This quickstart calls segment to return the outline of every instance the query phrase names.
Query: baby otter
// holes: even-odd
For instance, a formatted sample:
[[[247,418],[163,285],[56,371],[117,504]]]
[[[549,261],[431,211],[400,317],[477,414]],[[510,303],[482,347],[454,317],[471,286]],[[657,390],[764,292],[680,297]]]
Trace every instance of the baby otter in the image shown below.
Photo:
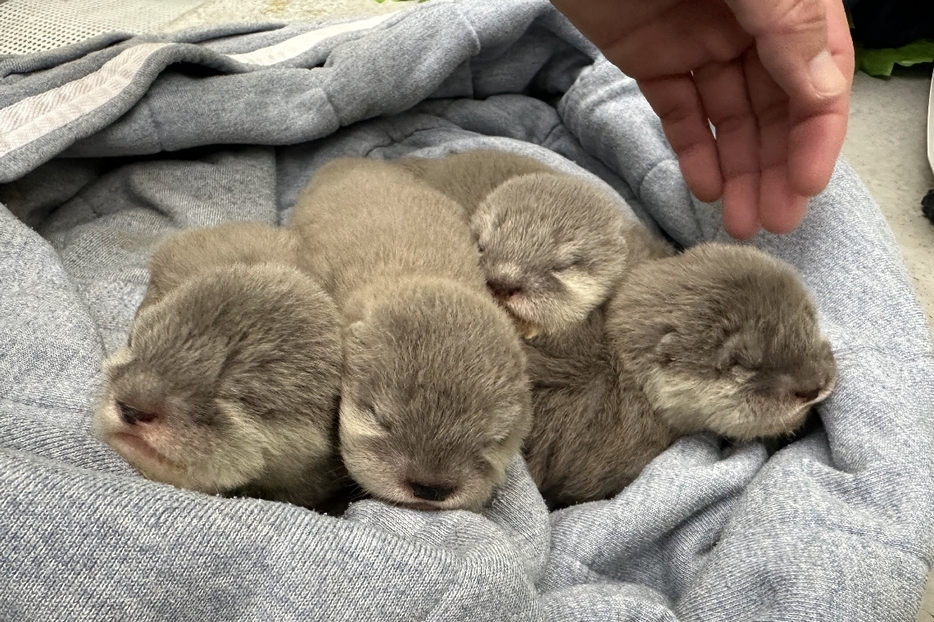
[[[489,499],[495,485],[503,480],[508,462],[517,454],[529,426],[530,395],[522,348],[507,316],[488,295],[478,265],[478,255],[457,205],[396,165],[368,159],[338,159],[322,167],[299,198],[290,225],[302,239],[300,258],[308,271],[319,276],[339,306],[345,323],[344,361],[339,422],[341,455],[351,476],[367,492],[380,500],[423,509],[478,509]]]
[[[627,223],[613,199],[592,183],[568,175],[552,173],[537,173],[511,178],[486,196],[470,219],[470,225],[481,254],[480,264],[491,293],[526,329],[524,337],[529,338],[541,332],[559,333],[580,322],[595,308],[605,300],[624,273],[628,262],[626,241]]]
[[[149,262],[150,278],[146,293],[139,309],[143,309],[159,300],[170,290],[198,273],[217,267],[228,266],[235,263],[246,264],[257,264],[269,262],[295,266],[297,262],[297,239],[291,231],[255,222],[238,221],[225,223],[212,227],[188,229],[172,235],[160,243]]]
[[[796,430],[813,406],[827,397],[836,382],[836,367],[829,343],[820,331],[813,302],[789,266],[753,248],[705,243],[676,256],[647,261],[633,268],[611,299],[567,335],[538,337],[526,347],[533,386],[533,426],[523,450],[531,473],[549,504],[562,505],[606,498],[619,492],[638,475],[644,466],[680,436],[703,430],[742,440],[786,434]]]
[[[459,202],[464,209],[481,255],[481,266],[492,294],[511,314],[524,337],[530,338],[541,332],[560,332],[581,321],[608,296],[628,265],[625,238],[628,225],[615,199],[595,185],[579,178],[555,171],[532,159],[500,151],[481,150],[430,160],[403,159],[399,162]]]
[[[93,418],[97,434],[146,478],[206,493],[243,494],[293,503],[317,509],[328,507],[333,494],[348,483],[337,454],[336,434],[341,362],[340,324],[336,305],[319,286],[299,269],[275,264],[235,265],[204,270],[177,285],[136,315],[126,346],[105,362],[105,387]]]

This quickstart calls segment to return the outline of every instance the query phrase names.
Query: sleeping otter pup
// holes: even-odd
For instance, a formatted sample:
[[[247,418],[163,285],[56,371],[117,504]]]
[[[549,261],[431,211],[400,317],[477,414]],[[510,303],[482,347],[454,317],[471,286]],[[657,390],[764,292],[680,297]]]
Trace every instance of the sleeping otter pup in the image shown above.
[[[836,382],[836,367],[829,343],[821,333],[811,298],[790,267],[754,248],[704,243],[676,256],[647,261],[633,268],[610,300],[569,333],[558,336],[543,335],[528,343],[527,352],[533,388],[533,426],[523,450],[534,480],[550,505],[563,505],[606,498],[619,492],[638,475],[644,466],[680,436],[704,430],[741,440],[780,435],[796,430],[813,406],[827,397]]]
[[[492,295],[524,328],[525,338],[531,338],[540,332],[559,333],[584,320],[591,311],[604,301],[624,274],[629,262],[626,240],[628,224],[615,201],[601,189],[586,181],[568,175],[553,173],[536,173],[515,177],[503,183],[484,198],[470,219],[471,229],[481,254],[480,265]]]
[[[432,159],[403,158],[398,162],[456,200],[462,206],[481,255],[480,265],[492,295],[513,317],[522,336],[530,338],[541,332],[560,333],[580,321],[605,300],[631,262],[626,245],[627,229],[636,226],[624,217],[618,200],[596,185],[578,177],[558,172],[531,158],[493,150],[481,150]]]
[[[202,492],[251,495],[320,509],[330,507],[331,498],[348,483],[337,453],[336,434],[341,362],[340,328],[337,309],[330,297],[310,278],[295,268],[276,264],[236,265],[205,270],[176,286],[136,315],[126,346],[105,361],[105,387],[93,418],[97,435],[147,478]]]
[[[381,500],[422,509],[478,509],[491,497],[494,486],[504,479],[506,466],[518,452],[529,425],[530,394],[521,344],[508,318],[487,293],[469,232],[457,205],[398,166],[367,159],[337,159],[321,168],[298,200],[289,226],[300,235],[302,265],[320,278],[339,306],[344,322],[344,364],[339,422],[341,455],[351,476],[366,492]]]

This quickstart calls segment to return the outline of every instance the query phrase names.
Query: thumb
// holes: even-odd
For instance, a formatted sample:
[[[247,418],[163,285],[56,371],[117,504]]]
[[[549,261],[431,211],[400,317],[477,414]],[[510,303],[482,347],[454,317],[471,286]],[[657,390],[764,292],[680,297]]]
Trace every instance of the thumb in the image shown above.
[[[735,14],[740,26],[755,38],[758,55],[763,65],[775,81],[795,103],[806,109],[818,107],[844,94],[849,88],[849,82],[838,67],[828,47],[828,11],[824,0],[724,0]],[[841,0],[826,0],[831,3],[841,3]],[[837,6],[830,9],[836,15]]]

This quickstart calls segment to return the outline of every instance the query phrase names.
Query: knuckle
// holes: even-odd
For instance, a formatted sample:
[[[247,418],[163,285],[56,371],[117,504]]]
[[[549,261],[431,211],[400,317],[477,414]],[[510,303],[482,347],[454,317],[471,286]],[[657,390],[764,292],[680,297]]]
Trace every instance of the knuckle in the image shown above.
[[[827,12],[824,0],[727,0],[734,10],[745,30],[754,36],[796,34],[818,30],[826,30]]]
[[[826,9],[822,0],[783,0],[775,4],[775,12],[771,19],[773,32],[785,34],[795,34],[817,30],[826,31]]]

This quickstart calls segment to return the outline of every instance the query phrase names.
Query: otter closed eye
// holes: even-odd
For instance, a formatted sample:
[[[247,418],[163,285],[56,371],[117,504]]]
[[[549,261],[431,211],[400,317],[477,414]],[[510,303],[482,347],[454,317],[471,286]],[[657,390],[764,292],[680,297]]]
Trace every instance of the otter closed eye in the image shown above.
[[[147,413],[132,407],[120,401],[116,401],[116,405],[119,411],[121,419],[126,423],[132,425],[138,423],[144,423],[152,421],[156,419],[156,415],[152,413]]]
[[[365,411],[377,428],[386,433],[392,434],[393,430],[393,425],[388,419],[379,416],[373,406],[364,406],[363,409]]]
[[[562,272],[578,266],[585,260],[582,257],[576,255],[560,260],[553,265],[552,270],[555,272]]]

